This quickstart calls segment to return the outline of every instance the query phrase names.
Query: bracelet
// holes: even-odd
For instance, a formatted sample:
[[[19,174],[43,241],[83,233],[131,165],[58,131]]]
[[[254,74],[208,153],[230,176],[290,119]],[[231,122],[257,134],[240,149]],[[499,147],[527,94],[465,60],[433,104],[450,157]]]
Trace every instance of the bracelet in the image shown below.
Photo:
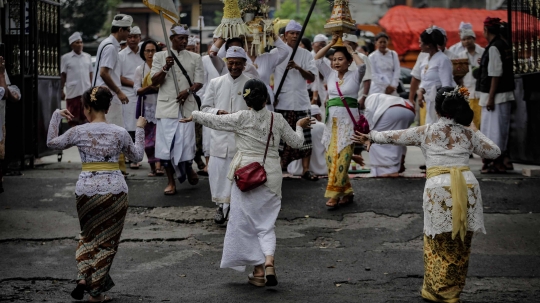
[[[362,94],[362,98],[363,97],[367,98],[369,96],[366,94]]]
[[[163,72],[167,73],[170,71],[166,69],[165,70],[165,65],[162,69]]]

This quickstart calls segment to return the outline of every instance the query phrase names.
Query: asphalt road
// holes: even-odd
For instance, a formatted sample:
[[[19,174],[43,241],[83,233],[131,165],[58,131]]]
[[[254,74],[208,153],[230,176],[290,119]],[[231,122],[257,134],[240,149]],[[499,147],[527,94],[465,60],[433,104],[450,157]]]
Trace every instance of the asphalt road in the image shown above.
[[[423,220],[422,205],[423,179],[354,179],[353,184],[356,194],[355,205],[329,212],[324,205],[325,180],[312,182],[296,179],[284,181],[282,209],[277,224],[276,268],[280,284],[274,288],[256,288],[247,284],[247,274],[219,268],[225,227],[215,225],[212,221],[214,206],[210,199],[208,180],[201,180],[198,186],[181,185],[177,196],[163,197],[164,179],[147,178],[140,174],[128,180],[130,206],[120,247],[111,272],[116,285],[109,293],[118,302],[423,302],[419,294],[423,278],[422,235]],[[79,168],[75,163],[38,168],[19,177],[6,177],[5,186],[8,191],[0,196],[0,302],[69,302],[76,272],[74,256],[79,228],[73,192]],[[462,298],[464,302],[540,302],[540,180],[514,175],[502,178],[480,178],[485,212],[486,234],[475,234],[467,282]]]

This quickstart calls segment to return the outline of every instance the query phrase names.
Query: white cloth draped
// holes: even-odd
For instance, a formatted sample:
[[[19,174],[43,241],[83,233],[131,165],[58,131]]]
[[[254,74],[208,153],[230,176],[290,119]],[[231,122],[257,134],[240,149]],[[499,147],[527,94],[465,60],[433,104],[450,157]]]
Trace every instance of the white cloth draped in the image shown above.
[[[369,94],[378,93],[385,93],[386,87],[391,86],[396,88],[392,95],[398,96],[397,89],[399,82],[401,72],[399,60],[397,53],[393,50],[389,50],[384,54],[378,50],[376,50],[368,56],[371,65],[372,73],[372,82],[370,88]]]
[[[322,138],[326,127],[324,123],[316,121],[316,124],[312,125],[311,133],[312,141],[312,151],[309,169],[312,172],[316,175],[327,175],[328,171],[325,154],[326,150],[322,142]],[[290,163],[287,168],[288,173],[294,175],[302,175],[303,171],[302,160],[296,160]]]
[[[499,146],[502,152],[506,152],[507,148],[510,130],[511,110],[512,106],[512,102],[507,102],[503,103],[497,104],[496,103],[494,111],[488,111],[485,106],[482,107],[481,118],[481,126],[482,132],[498,146]]]
[[[233,159],[228,157],[224,158],[212,156],[210,156],[208,167],[208,171],[209,179],[212,201],[217,204],[230,203],[231,195],[231,190],[233,182],[226,177],[228,174],[231,163]]]

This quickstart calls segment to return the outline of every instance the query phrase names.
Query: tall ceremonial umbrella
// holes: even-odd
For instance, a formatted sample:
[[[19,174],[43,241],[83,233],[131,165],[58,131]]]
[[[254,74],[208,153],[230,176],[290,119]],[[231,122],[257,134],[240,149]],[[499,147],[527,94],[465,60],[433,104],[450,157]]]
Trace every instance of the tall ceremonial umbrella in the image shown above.
[[[291,54],[290,60],[288,61],[293,60],[300,43],[304,33],[306,27],[308,23],[313,10],[316,4],[317,0],[313,0],[312,4],[303,24],[302,29]],[[274,108],[277,108],[276,107],[279,102],[279,98],[278,98],[280,93],[286,77],[288,73],[288,69],[285,69],[284,73],[275,95],[274,100]]]
[[[166,46],[169,51],[171,57],[173,56],[166,30],[164,18],[168,20],[175,24],[179,23],[179,16],[176,8],[172,0],[142,0],[143,4],[145,5],[153,11],[159,14],[160,16],[164,38]],[[176,91],[177,96],[180,92],[175,71],[172,73]],[[182,106],[182,104],[179,105]]]

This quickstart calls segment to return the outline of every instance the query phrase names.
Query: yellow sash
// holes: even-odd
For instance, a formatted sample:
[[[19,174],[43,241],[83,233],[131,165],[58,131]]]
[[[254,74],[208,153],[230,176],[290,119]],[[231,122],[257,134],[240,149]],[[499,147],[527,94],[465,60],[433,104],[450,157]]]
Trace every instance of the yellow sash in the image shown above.
[[[147,87],[152,85],[152,79],[151,81],[152,77],[149,75],[152,73],[148,73],[144,78],[142,82],[142,88]]]
[[[82,163],[82,171],[110,171],[119,170],[119,163],[117,162],[91,162],[89,163]]]
[[[451,179],[450,186],[452,201],[452,240],[459,232],[463,242],[467,231],[467,206],[468,200],[467,185],[463,173],[465,171],[470,171],[469,167],[465,166],[457,167],[450,167],[436,166],[434,167],[430,167],[427,171],[426,178],[428,179],[443,174],[450,174]]]

